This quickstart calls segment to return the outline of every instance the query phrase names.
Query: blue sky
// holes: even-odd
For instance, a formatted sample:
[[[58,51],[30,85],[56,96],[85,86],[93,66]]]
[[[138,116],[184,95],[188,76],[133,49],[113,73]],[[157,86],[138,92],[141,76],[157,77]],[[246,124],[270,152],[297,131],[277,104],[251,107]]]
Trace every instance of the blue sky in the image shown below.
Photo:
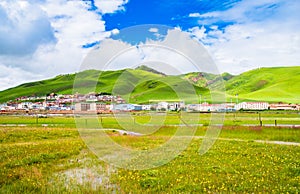
[[[77,72],[84,58],[91,50],[100,46],[103,41],[110,38],[122,38],[123,30],[134,25],[153,24],[165,25],[169,28],[178,28],[187,33],[197,41],[203,44],[214,60],[220,71],[236,74],[259,67],[284,66],[299,66],[300,56],[300,0],[227,0],[223,1],[211,0],[192,0],[186,1],[176,0],[48,0],[0,0],[0,90],[15,86],[25,82],[49,78],[61,74]],[[155,34],[146,32],[143,37],[136,37],[136,39],[145,41]],[[168,30],[160,31],[160,35],[166,35]]]
[[[131,0],[127,4],[123,5],[126,11],[119,12],[112,14],[106,14],[102,17],[106,22],[106,26],[107,30],[118,28],[122,29],[133,25],[148,24],[159,24],[176,27],[178,26],[185,30],[186,30],[198,24],[199,22],[197,18],[189,17],[190,13],[197,13],[202,14],[213,11],[222,11],[226,10],[230,8],[240,1],[214,1],[208,0],[198,1],[180,1],[158,0],[149,0],[145,1],[137,0]],[[215,21],[223,26],[226,22]]]

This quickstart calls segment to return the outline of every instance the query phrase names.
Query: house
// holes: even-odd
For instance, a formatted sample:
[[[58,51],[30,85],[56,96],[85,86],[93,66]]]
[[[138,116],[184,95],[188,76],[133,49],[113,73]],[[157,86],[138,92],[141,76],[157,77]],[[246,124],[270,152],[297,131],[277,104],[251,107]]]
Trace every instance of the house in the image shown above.
[[[185,108],[185,103],[183,102],[173,102],[168,104],[168,109],[169,111],[173,111],[184,110]]]
[[[223,103],[222,105],[221,103],[218,109],[218,112],[232,112],[236,111],[235,106],[237,104],[233,103]]]
[[[221,111],[225,109],[224,106],[225,105],[219,104],[214,104],[202,103],[200,106],[200,111],[207,112],[217,112]]]
[[[112,110],[112,106],[114,105],[101,103],[96,103],[96,108],[97,112],[109,112]]]
[[[24,102],[17,104],[17,105],[16,109],[21,110],[25,110],[32,109],[33,103],[31,102]]]
[[[75,106],[75,111],[80,111],[78,112],[83,111],[96,111],[96,103],[76,103]]]
[[[85,96],[86,102],[96,102],[97,100],[96,93],[92,92],[90,93]]]
[[[107,109],[107,108],[106,104],[101,103],[97,103],[96,106],[96,110],[101,112],[102,111],[106,111]]]
[[[134,111],[142,111],[142,105],[134,105]]]
[[[124,105],[125,101],[122,97],[121,99],[121,96],[117,96],[115,100],[117,102],[115,103],[122,104],[123,103]]]
[[[237,110],[267,110],[269,107],[269,103],[265,102],[241,102],[243,103],[236,104],[234,108]]]
[[[135,106],[131,104],[114,104],[113,107],[113,109],[111,110],[116,111],[122,111],[120,112],[125,111],[125,112],[127,111],[131,111],[135,109]]]
[[[192,112],[199,111],[199,104],[188,104],[187,106],[187,110],[188,112]]]
[[[164,111],[168,110],[168,107],[169,103],[165,102],[159,102],[157,105],[156,110],[159,111]]]
[[[142,105],[142,110],[149,111],[151,110],[151,105]]]
[[[300,109],[299,105],[295,104],[287,104],[279,103],[277,104],[270,104],[269,109],[272,110],[298,110],[299,112],[299,107]]]

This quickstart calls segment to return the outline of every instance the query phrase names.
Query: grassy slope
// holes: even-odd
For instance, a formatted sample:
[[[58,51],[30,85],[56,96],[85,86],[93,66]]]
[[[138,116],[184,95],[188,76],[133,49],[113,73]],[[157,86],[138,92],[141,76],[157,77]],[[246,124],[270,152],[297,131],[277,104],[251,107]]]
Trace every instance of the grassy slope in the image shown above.
[[[35,82],[26,83],[16,87],[5,90],[1,92],[0,93],[0,102],[4,102],[18,97],[25,96],[37,95],[38,96],[43,95],[54,92],[65,93],[63,92],[73,87],[73,83],[74,75],[72,74],[70,75],[58,76],[54,78],[46,80]]]
[[[144,103],[150,100],[173,100],[179,97],[184,99],[187,103],[195,103],[199,101],[195,92],[202,95],[202,99],[209,99],[209,91],[205,87],[209,81],[209,87],[217,88],[220,83],[217,76],[204,73],[192,73],[176,76],[166,76],[139,69],[128,69],[126,70],[110,71],[102,72],[94,70],[83,71],[77,74],[61,75],[51,79],[23,84],[19,86],[0,92],[0,102],[4,102],[22,96],[38,95],[39,96],[54,92],[61,94],[70,94],[74,92],[87,93],[92,91],[101,92],[107,92],[121,95],[130,102],[135,103]],[[295,103],[299,103],[300,89],[299,85],[300,79],[300,67],[286,67],[282,68],[262,68],[249,71],[237,76],[232,77],[231,75],[227,74],[222,75],[225,80],[224,82],[226,86],[228,101],[232,98],[235,102],[235,94],[239,94],[239,100],[259,100],[276,102],[281,101]],[[77,78],[75,84],[75,88],[73,91],[73,85],[75,77]]]
[[[229,80],[226,84],[227,94],[232,98],[235,94],[239,94],[239,99],[254,100],[260,100],[278,102],[280,101],[294,103],[300,103],[300,89],[299,85],[300,79],[300,65],[295,67],[286,67],[266,68],[262,68],[249,71],[244,73]]]
[[[208,93],[207,89],[195,86],[184,80],[179,76],[166,76],[138,69],[134,70],[130,69],[125,70],[111,71],[102,72],[94,70],[88,70],[77,74],[61,75],[51,79],[23,84],[19,86],[0,92],[0,102],[4,102],[22,96],[29,96],[33,95],[42,96],[53,92],[61,94],[82,93],[86,93],[94,91],[99,92],[108,92],[117,95],[121,95],[130,102],[137,103],[148,102],[151,100],[178,99],[174,90],[181,94],[182,97],[187,100],[193,100],[190,96],[194,93],[195,95],[194,87],[197,93]]]
[[[135,88],[130,97],[130,101],[135,102],[135,101],[140,102],[149,102],[149,100],[162,100],[160,99],[170,100],[183,99],[187,102],[194,103],[198,102],[198,95],[196,94],[203,93],[208,96],[209,91],[205,88],[196,86],[178,76],[169,76],[167,77],[161,77],[153,81],[152,80],[148,81],[142,82]]]

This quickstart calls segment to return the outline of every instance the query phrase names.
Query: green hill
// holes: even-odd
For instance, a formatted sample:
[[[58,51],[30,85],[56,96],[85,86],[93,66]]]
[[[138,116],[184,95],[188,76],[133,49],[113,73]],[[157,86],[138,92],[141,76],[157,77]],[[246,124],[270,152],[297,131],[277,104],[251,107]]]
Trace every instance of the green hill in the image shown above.
[[[6,102],[22,96],[43,96],[50,93],[67,94],[77,93],[102,92],[111,93],[115,95],[120,95],[128,101],[132,103],[147,103],[153,100],[174,100],[183,99],[194,103],[198,102],[198,96],[194,93],[201,93],[209,99],[209,90],[202,87],[196,86],[181,78],[181,76],[166,76],[160,73],[153,71],[137,69],[124,69],[126,70],[108,71],[89,70],[74,74],[62,75],[57,76],[51,79],[23,84],[0,92],[0,102]],[[180,97],[176,95],[180,93]]]
[[[159,74],[165,76],[167,75],[163,73],[156,70],[152,68],[147,67],[149,66],[142,65],[140,66],[139,66],[135,69],[138,70],[142,70],[154,73],[155,74]]]
[[[253,70],[243,73],[238,76],[234,77],[226,82],[226,90],[229,97],[235,97],[236,93],[240,99],[248,100],[263,101],[276,102],[280,102],[300,103],[300,89],[299,85],[300,81],[300,65],[295,67],[283,67],[261,68]]]
[[[102,92],[111,93],[115,95],[121,95],[123,98],[132,103],[147,103],[153,100],[172,100],[183,99],[188,103],[195,103],[199,102],[199,93],[204,98],[209,101],[210,97],[210,92],[208,88],[214,88],[219,89],[223,79],[226,88],[227,100],[252,101],[285,102],[296,103],[300,103],[300,89],[299,85],[300,81],[300,67],[261,68],[249,71],[236,76],[224,73],[220,76],[201,72],[197,72],[174,76],[166,75],[145,66],[142,66],[136,69],[128,69],[113,71],[108,71],[88,70],[74,74],[60,75],[54,78],[35,82],[27,83],[0,92],[0,102],[6,102],[22,96],[42,96],[50,93],[67,94],[77,93]],[[218,91],[214,91],[213,94],[218,94]],[[238,93],[238,100],[236,95]]]
[[[209,90],[206,88],[194,85],[179,76],[167,76],[161,73],[154,70],[146,69],[144,67],[141,69],[130,69],[122,70],[111,72],[101,72],[98,80],[94,76],[94,80],[89,79],[88,83],[92,85],[97,85],[96,89],[88,86],[81,87],[86,81],[86,76],[81,73],[86,73],[90,74],[95,73],[99,75],[99,71],[92,72],[82,72],[77,75],[78,81],[79,82],[75,81],[75,87],[74,92],[83,93],[87,93],[91,91],[102,92],[107,92],[111,93],[115,95],[120,95],[127,101],[133,103],[148,103],[154,100],[174,100],[183,99],[186,101],[195,103],[198,102],[198,95],[194,95],[201,93],[209,98]]]

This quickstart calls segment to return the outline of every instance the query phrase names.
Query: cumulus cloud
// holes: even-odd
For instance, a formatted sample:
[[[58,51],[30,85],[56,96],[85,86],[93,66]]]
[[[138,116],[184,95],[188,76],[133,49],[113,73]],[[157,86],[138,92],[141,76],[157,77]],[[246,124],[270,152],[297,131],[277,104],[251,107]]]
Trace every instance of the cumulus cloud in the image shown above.
[[[95,0],[95,4],[102,14],[113,13],[117,11],[124,11],[124,9],[123,5],[127,3],[129,1],[127,0]]]
[[[150,27],[149,32],[156,33],[159,31],[157,28],[151,28]]]
[[[21,68],[15,67],[9,67],[0,63],[0,88],[9,88],[15,85],[19,85],[20,84],[28,81],[29,80],[41,78],[43,77],[38,77],[33,73],[26,71],[22,70]]]
[[[79,66],[83,58],[88,51],[88,49],[82,49],[84,45],[102,40],[110,35],[110,33],[105,31],[105,23],[101,20],[101,16],[88,10],[89,6],[80,1],[50,1],[42,7],[47,13],[50,19],[51,23],[55,30],[55,35],[58,41],[56,44],[48,47],[42,47],[35,53],[34,59],[31,63],[38,67],[41,62],[43,62],[43,66],[47,68],[48,72],[55,74],[55,72],[63,73],[75,71]]]
[[[116,35],[119,34],[120,31],[117,29],[113,29],[111,32],[112,35]]]
[[[207,36],[205,27],[203,25],[201,28],[198,26],[196,26],[194,27],[190,29],[189,28],[189,32],[193,33],[191,34],[194,35],[197,39],[201,40],[204,40],[206,37]]]
[[[5,76],[0,74],[0,90],[15,86],[23,82],[32,81],[53,77],[58,74],[68,73],[77,71],[87,53],[92,49],[91,47],[113,34],[119,34],[118,28],[111,31],[105,31],[105,23],[102,19],[102,14],[122,10],[122,5],[127,1],[94,1],[97,10],[91,9],[91,5],[84,1],[48,0],[39,1],[35,0],[14,0],[10,1],[0,1],[0,21],[1,25],[0,32],[0,53],[1,71],[6,72]]]
[[[47,17],[46,13],[41,10],[37,5],[31,4],[25,1],[17,1],[13,0],[8,2],[6,1],[0,1],[0,21],[1,25],[0,32],[0,55],[22,55],[31,54],[35,52],[38,47],[42,44],[46,44],[51,42],[55,42],[54,31]]]
[[[94,3],[85,1],[47,0],[14,0],[8,1],[0,0],[0,71],[0,90],[25,82],[47,78],[60,74],[77,71],[84,58],[94,45],[98,44],[109,37],[120,33],[118,29],[106,31],[102,15],[119,11],[124,11],[124,5],[129,1],[125,0],[94,0]],[[215,11],[203,14],[193,12],[188,16],[198,19],[198,24],[188,30],[192,37],[202,42],[212,54],[221,71],[228,71],[232,73],[237,73],[261,66],[272,66],[299,65],[300,57],[300,25],[299,16],[300,5],[299,1],[287,0],[263,0],[259,1],[243,0],[234,4],[230,9],[223,11]],[[166,57],[172,64],[175,58],[179,62],[179,58],[173,57],[167,51],[143,49],[144,54],[149,54],[148,59],[158,59]],[[160,37],[157,30],[153,28],[148,30]],[[142,54],[137,48],[135,55],[139,53],[138,63]],[[170,40],[171,31],[168,35]],[[173,42],[179,41],[175,38]]]
[[[220,42],[216,42],[210,49],[215,55],[218,64],[223,71],[229,70],[233,73],[240,73],[247,70],[259,67],[286,66],[298,66],[300,59],[300,42],[299,31],[297,32],[286,30],[281,30],[281,28],[275,28],[273,32],[274,26],[266,26],[262,27],[254,24],[252,25],[235,25],[227,28],[224,35],[228,41]]]
[[[190,12],[189,17],[201,17],[201,14],[199,13],[191,13]]]
[[[197,26],[193,28],[189,29],[190,33],[199,40],[206,45],[206,46],[213,55],[221,71],[225,71],[237,74],[247,70],[259,67],[284,66],[298,66],[300,59],[300,26],[299,15],[300,4],[298,1],[268,0],[257,1],[245,0],[238,3],[229,10],[223,11],[212,12],[204,14],[198,14],[192,13],[189,17],[199,17],[198,22],[200,26],[206,25],[206,31],[201,27]],[[233,23],[222,29],[217,22],[222,23],[220,21]]]
[[[119,70],[117,69],[131,68],[135,68],[140,65],[147,65],[156,69],[166,74],[182,74],[190,72],[194,72],[203,71],[217,74],[219,73],[212,59],[204,47],[196,41],[191,39],[188,33],[177,28],[168,30],[164,39],[149,39],[145,42],[141,42],[137,45],[132,45],[121,40],[116,40],[108,39],[102,42],[100,46],[97,50],[91,51],[83,63],[82,69]],[[138,36],[144,32],[141,29],[136,29],[131,32]],[[131,35],[127,34],[128,38]],[[156,31],[159,31],[158,27]]]

